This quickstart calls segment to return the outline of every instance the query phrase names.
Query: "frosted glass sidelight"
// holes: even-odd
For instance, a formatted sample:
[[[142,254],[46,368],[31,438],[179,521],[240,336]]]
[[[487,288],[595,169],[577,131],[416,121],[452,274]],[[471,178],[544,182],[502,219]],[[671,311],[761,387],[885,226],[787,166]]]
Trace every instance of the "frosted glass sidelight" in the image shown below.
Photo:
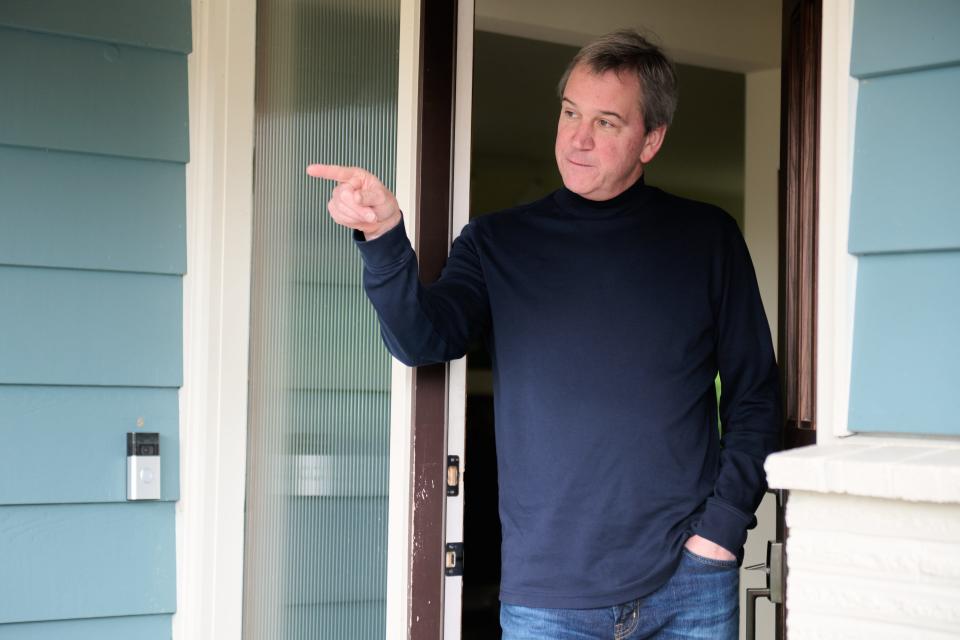
[[[331,222],[324,206],[334,185],[308,178],[303,171],[311,161],[367,166],[392,189],[395,181],[396,113],[400,0],[262,0],[258,1],[254,210],[243,634],[249,640],[381,639],[388,635],[385,628],[390,361],[380,342],[376,319],[361,289],[361,263],[349,233]]]

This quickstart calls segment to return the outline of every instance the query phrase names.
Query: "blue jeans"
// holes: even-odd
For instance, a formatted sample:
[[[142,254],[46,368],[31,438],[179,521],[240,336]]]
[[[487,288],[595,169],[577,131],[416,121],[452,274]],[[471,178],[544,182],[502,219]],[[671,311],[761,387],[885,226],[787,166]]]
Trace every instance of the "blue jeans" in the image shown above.
[[[543,609],[501,604],[500,619],[504,640],[603,640],[686,639],[737,640],[739,630],[739,572],[736,560],[725,561],[709,559],[683,549],[681,562],[672,577],[658,590],[637,600],[614,606],[592,609]]]

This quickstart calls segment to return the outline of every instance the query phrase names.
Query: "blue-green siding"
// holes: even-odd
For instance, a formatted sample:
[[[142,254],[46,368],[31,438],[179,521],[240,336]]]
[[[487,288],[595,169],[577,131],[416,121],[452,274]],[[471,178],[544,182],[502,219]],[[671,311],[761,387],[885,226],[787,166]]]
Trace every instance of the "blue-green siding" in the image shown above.
[[[0,300],[17,302],[0,306],[0,384],[104,385],[129,386],[179,386],[181,382],[182,340],[182,297],[180,276],[64,269],[44,269],[7,266],[0,271]]]
[[[0,640],[122,640],[168,638],[172,636],[171,625],[171,615],[166,614],[72,620],[0,625]]]
[[[850,423],[859,430],[897,432],[956,433],[960,413],[960,395],[956,371],[960,354],[960,252],[895,253],[860,256],[858,267],[857,314],[851,387]]]
[[[190,13],[190,0],[4,0],[0,5],[0,24],[28,31],[64,35],[104,42],[121,43],[143,48],[186,53],[191,50]]]
[[[849,422],[853,431],[960,434],[960,395],[956,391],[956,364],[960,359],[960,156],[960,126],[957,121],[960,105],[960,3],[950,0],[896,2],[889,0],[857,0],[855,11],[851,73],[859,78],[849,248],[858,260]]]
[[[188,158],[187,56],[191,47],[189,0],[7,0],[0,7],[0,117],[0,363],[0,640],[169,638],[176,601],[175,502],[179,496],[178,388],[182,383],[182,277],[186,270],[185,167]],[[139,430],[160,432],[164,459],[160,502],[126,502],[125,433]]]
[[[851,213],[850,251],[856,254],[953,249],[960,247],[960,162],[954,159],[960,146],[960,65],[862,80],[859,87],[857,127],[855,142],[855,165]]]
[[[0,619],[8,622],[168,613],[175,611],[176,599],[175,587],[174,502],[141,502],[137,503],[79,504],[48,506],[6,506],[0,509],[0,564],[3,568],[3,578],[0,582]]]
[[[4,205],[0,210],[0,254],[6,264],[179,274],[186,270],[186,254],[183,206],[185,199],[185,175],[182,162],[153,161],[22,147],[0,146],[0,190]],[[42,243],[28,241],[39,236],[47,239]],[[37,188],[44,183],[50,188]]]
[[[187,69],[184,54],[22,31],[0,27],[0,60],[17,60],[16,64],[0,65],[0,140],[3,144],[186,162],[188,139]]]
[[[960,57],[960,38],[956,29],[960,21],[960,3],[955,0],[856,0],[851,61],[851,75],[861,79],[869,77],[955,64]]]

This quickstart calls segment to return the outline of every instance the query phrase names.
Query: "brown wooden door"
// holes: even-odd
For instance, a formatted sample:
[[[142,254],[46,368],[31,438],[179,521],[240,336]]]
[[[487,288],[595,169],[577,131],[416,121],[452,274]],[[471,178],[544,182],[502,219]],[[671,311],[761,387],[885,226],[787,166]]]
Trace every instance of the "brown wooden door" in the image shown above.
[[[420,7],[420,56],[417,158],[419,180],[416,195],[418,221],[416,244],[422,282],[428,283],[438,279],[448,252],[452,190],[453,123],[455,103],[456,38],[458,2],[443,0],[422,0]],[[448,364],[418,367],[414,372],[412,477],[413,485],[412,523],[414,534],[411,541],[410,607],[408,637],[412,640],[441,640],[443,633],[444,501],[446,497],[446,404]]]
[[[781,113],[780,207],[779,324],[778,350],[785,410],[782,444],[784,449],[816,443],[816,325],[819,107],[821,24],[821,0],[783,0]],[[777,517],[777,538],[787,543],[785,551],[789,554],[788,532],[784,520],[785,500],[779,500]],[[776,618],[777,638],[786,638],[785,617],[786,599],[784,605],[778,606]]]

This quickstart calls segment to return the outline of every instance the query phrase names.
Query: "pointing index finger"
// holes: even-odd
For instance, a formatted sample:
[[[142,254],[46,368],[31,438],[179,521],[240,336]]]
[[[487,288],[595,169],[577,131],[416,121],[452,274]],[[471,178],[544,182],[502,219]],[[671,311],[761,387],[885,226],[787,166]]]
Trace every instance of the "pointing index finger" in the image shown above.
[[[353,167],[346,167],[338,165],[326,164],[310,164],[306,170],[307,174],[315,178],[320,178],[333,180],[341,183],[349,181],[354,177],[359,175],[360,170]]]

